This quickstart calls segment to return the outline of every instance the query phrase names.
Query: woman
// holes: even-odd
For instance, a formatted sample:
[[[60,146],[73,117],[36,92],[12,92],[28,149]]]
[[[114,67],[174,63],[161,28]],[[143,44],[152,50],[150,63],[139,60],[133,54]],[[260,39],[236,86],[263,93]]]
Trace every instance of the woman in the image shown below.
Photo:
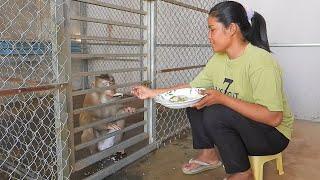
[[[208,16],[209,39],[215,55],[208,61],[206,66],[191,83],[163,89],[152,89],[142,86],[133,87],[132,93],[141,99],[152,98],[161,93],[174,89],[192,87],[202,87],[207,88],[205,97],[191,108],[187,108],[187,113],[191,126],[193,138],[193,147],[200,150],[198,156],[191,160],[181,168],[185,174],[194,174],[202,171],[219,167],[221,163],[215,150],[217,146],[226,171],[229,175],[228,180],[239,179],[253,179],[247,155],[269,155],[278,153],[284,150],[287,146],[291,137],[293,117],[284,94],[280,68],[270,53],[265,22],[262,16],[256,12],[246,10],[241,4],[231,1],[226,1],[218,4],[211,9]]]

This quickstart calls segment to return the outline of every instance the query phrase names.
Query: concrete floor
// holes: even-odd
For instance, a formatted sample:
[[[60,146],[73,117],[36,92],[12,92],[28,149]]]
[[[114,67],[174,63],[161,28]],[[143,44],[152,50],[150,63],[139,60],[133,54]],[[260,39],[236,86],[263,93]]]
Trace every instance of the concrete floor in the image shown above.
[[[222,180],[226,175],[224,169],[220,168],[202,173],[197,175],[184,175],[179,167],[189,159],[193,157],[196,153],[192,148],[192,140],[190,135],[185,138],[180,139],[148,155],[139,161],[127,167],[113,175],[106,178],[108,180],[181,180],[179,179],[188,180]],[[265,164],[264,173],[264,180],[295,180],[320,179],[320,143],[319,139],[320,133],[320,123],[296,120],[295,124],[293,138],[289,145],[283,154],[284,166],[285,175],[278,176],[275,165],[275,162],[270,162]]]

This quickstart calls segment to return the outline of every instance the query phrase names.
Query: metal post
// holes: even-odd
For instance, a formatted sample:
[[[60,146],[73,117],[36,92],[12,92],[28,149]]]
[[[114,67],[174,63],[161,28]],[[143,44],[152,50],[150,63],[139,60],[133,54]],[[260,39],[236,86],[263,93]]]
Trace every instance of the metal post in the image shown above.
[[[56,77],[57,83],[61,84],[61,88],[56,88],[54,91],[54,112],[55,122],[56,138],[57,170],[57,179],[65,179],[69,177],[70,173],[70,169],[68,165],[69,151],[68,144],[68,140],[69,134],[67,126],[67,120],[68,116],[67,113],[67,109],[64,101],[66,96],[65,91],[63,84],[68,80],[67,73],[69,69],[66,69],[63,67],[65,63],[69,63],[70,59],[68,55],[68,51],[70,51],[70,45],[66,39],[66,31],[68,31],[68,19],[64,19],[66,17],[64,13],[68,13],[68,5],[66,1],[62,0],[55,0],[52,5],[55,8],[51,8],[54,10],[54,17],[53,26],[56,31],[56,35],[52,41],[52,53],[53,59],[53,63],[57,63],[53,66],[54,68],[54,74]],[[57,48],[60,46],[62,48]]]
[[[68,116],[67,123],[68,128],[69,132],[69,138],[67,142],[70,148],[70,155],[66,165],[66,168],[68,168],[68,171],[71,172],[71,168],[75,163],[74,145],[73,120],[73,111],[72,90],[72,81],[71,76],[72,78],[71,59],[71,52],[70,31],[70,16],[71,0],[62,0],[64,1],[63,8],[63,12],[64,22],[63,27],[64,27],[61,31],[64,35],[65,40],[62,48],[63,50],[63,54],[66,59],[66,76],[67,80],[66,95],[66,101],[67,105],[66,107]]]
[[[148,13],[144,20],[147,24],[148,29],[145,33],[145,37],[147,37],[148,42],[144,51],[149,53],[148,54],[147,58],[145,58],[145,63],[147,67],[147,75],[146,75],[149,80],[151,80],[151,88],[155,88],[156,87],[155,74],[155,68],[156,52],[155,54],[156,46],[156,13],[157,1],[145,1],[145,5],[144,6],[147,10]],[[145,107],[149,109],[148,110],[145,114],[145,121],[147,121],[148,122],[143,131],[148,132],[149,136],[149,144],[153,143],[154,141],[156,123],[155,125],[156,117],[156,111],[154,102],[150,99],[145,101]]]
[[[87,36],[87,23],[86,21],[82,21],[81,23],[80,21],[80,35],[83,36]],[[85,3],[79,2],[80,4],[80,16],[83,17],[87,17],[87,4]],[[90,89],[89,82],[88,76],[84,76],[86,77],[82,77],[82,89]],[[87,40],[81,39],[82,49],[82,53],[84,54],[88,54],[88,51]],[[88,72],[88,59],[83,59],[81,63],[82,68],[82,72]]]
[[[140,40],[144,40],[144,38],[147,38],[144,33],[145,31],[145,29],[140,29]],[[140,26],[144,26],[145,19],[144,18],[145,16],[141,14],[140,15]],[[140,0],[140,10],[143,11],[144,9],[144,1],[142,0]],[[141,44],[140,47],[140,52],[138,53],[143,54],[144,54],[144,49],[145,45]],[[144,60],[143,62],[144,57],[140,57],[139,60],[140,58],[140,67],[143,67],[144,65]],[[143,81],[144,77],[144,72],[140,72],[140,81]]]

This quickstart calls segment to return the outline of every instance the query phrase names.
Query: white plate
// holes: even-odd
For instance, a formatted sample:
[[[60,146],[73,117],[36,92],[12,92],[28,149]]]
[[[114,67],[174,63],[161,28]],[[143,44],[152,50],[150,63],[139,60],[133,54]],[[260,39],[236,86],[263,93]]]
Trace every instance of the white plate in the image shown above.
[[[159,103],[166,107],[174,109],[179,109],[193,106],[196,103],[201,100],[204,96],[204,95],[199,94],[200,89],[201,90],[205,90],[202,88],[183,88],[185,89],[180,89],[160,94],[154,98],[155,102]]]

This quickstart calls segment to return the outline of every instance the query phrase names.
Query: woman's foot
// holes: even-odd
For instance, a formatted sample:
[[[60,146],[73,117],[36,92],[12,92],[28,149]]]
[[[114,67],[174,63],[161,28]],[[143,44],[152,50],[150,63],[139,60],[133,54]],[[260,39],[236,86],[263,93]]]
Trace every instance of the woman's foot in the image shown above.
[[[215,150],[213,149],[201,149],[199,153],[196,158],[192,159],[194,160],[206,163],[212,165],[219,165],[221,164]],[[183,169],[189,171],[187,170],[192,170],[200,167],[202,165],[198,163],[196,163],[191,161],[183,165],[182,168]]]
[[[254,180],[254,179],[251,169],[248,170],[244,172],[236,173],[231,175],[227,178],[223,179],[226,180]]]

